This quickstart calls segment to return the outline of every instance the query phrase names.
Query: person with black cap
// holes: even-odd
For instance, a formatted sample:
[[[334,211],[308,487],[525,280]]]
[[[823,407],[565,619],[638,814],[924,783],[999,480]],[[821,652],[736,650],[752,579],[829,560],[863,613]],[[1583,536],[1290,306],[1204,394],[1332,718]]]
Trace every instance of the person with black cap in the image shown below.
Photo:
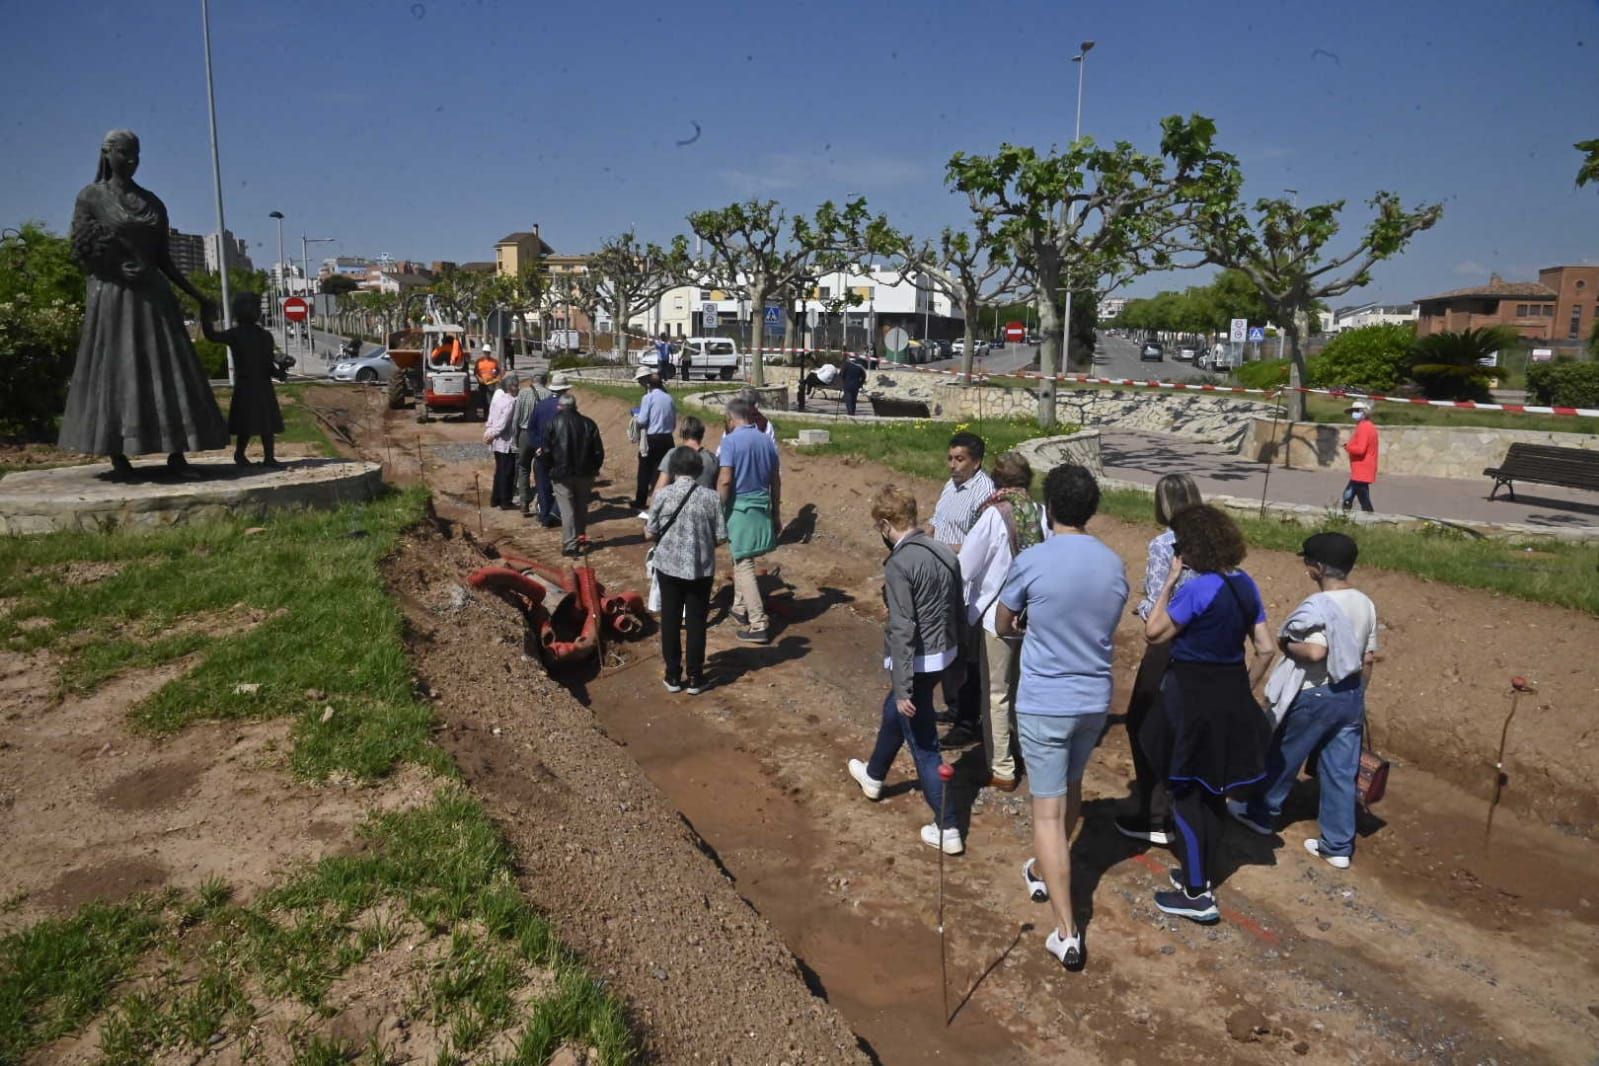
[[[1305,848],[1338,869],[1348,868],[1353,850],[1356,820],[1356,788],[1365,718],[1365,694],[1377,648],[1377,612],[1372,600],[1348,581],[1359,554],[1356,542],[1341,532],[1320,532],[1304,540],[1301,551],[1308,575],[1319,589],[1291,613],[1280,630],[1278,642],[1284,656],[1269,678],[1266,694],[1280,722],[1267,761],[1267,775],[1258,792],[1246,802],[1228,800],[1231,817],[1257,833],[1268,836],[1306,760],[1315,759],[1320,789],[1319,815],[1320,836],[1306,840]]]

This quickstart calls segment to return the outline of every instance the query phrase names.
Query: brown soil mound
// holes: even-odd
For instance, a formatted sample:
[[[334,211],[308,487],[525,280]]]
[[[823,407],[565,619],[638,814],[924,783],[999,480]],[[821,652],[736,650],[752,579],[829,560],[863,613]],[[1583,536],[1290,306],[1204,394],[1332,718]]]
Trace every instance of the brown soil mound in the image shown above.
[[[596,729],[591,715],[522,653],[524,626],[521,616],[501,601],[472,592],[462,600],[464,577],[487,560],[470,542],[433,528],[409,536],[390,563],[389,576],[406,615],[418,672],[435,695],[445,728],[439,740],[457,762],[471,788],[508,834],[526,865],[521,875],[529,895],[637,1014],[650,1053],[662,1062],[719,1061],[863,1062],[855,1037],[837,1011],[811,994],[789,950],[706,856],[710,851],[624,751]]]

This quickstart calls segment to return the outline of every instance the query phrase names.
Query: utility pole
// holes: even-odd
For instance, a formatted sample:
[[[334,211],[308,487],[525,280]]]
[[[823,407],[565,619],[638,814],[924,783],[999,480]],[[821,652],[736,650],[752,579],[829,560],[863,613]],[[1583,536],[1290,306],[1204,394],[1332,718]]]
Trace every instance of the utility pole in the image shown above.
[[[302,233],[302,263],[305,276],[305,284],[308,297],[311,297],[311,307],[313,311],[311,321],[307,323],[307,337],[309,345],[309,356],[314,358],[315,352],[314,329],[314,314],[315,306],[314,297],[310,292],[308,248],[309,243],[331,243],[337,238],[310,238]]]
[[[1078,80],[1073,143],[1081,138],[1082,103],[1086,56],[1096,44],[1093,40],[1081,41],[1079,54],[1071,60],[1078,65]],[[1067,285],[1065,300],[1061,357],[1062,365],[1057,369],[1065,373],[1070,367],[1070,344],[1073,295],[1069,267],[1066,276]],[[1067,217],[1068,232],[1075,221],[1076,202],[1072,201],[1068,204]]]
[[[209,9],[209,0],[201,0],[205,66],[214,190],[218,232],[219,262],[221,281],[221,316],[224,330],[231,329],[231,295],[228,262],[227,234],[222,193],[218,137],[212,68]],[[235,382],[235,371],[231,347],[228,352],[228,378],[230,386]]]
[[[287,278],[283,244],[283,223],[285,216],[281,211],[272,211],[269,216],[277,221],[278,246],[277,267],[277,293],[278,301],[276,312],[281,332],[283,353],[287,357],[288,349],[287,320],[283,313],[283,303],[287,290]]]

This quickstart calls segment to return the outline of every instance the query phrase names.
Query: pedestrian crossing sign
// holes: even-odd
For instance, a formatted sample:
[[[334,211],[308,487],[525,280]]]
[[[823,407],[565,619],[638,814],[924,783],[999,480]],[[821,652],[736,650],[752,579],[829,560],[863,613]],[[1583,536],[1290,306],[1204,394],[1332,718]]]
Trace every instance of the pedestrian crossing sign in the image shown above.
[[[1248,342],[1262,342],[1265,338],[1264,329],[1260,326],[1249,327],[1248,336]]]

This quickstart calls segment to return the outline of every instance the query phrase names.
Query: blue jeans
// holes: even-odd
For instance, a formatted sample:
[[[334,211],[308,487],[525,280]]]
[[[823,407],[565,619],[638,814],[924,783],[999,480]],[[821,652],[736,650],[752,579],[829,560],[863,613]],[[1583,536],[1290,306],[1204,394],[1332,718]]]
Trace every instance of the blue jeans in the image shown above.
[[[535,481],[538,516],[543,521],[560,521],[561,515],[554,499],[549,459],[543,456],[537,456],[534,460]],[[522,507],[527,510],[528,505],[525,499]]]
[[[1321,828],[1320,850],[1324,855],[1349,856],[1353,852],[1357,804],[1356,793],[1364,715],[1364,688],[1360,673],[1341,682],[1301,691],[1291,704],[1278,729],[1267,764],[1267,777],[1262,789],[1247,802],[1251,818],[1269,825],[1279,815],[1305,761],[1320,747],[1317,770],[1320,792],[1318,820]]]
[[[944,796],[943,783],[938,774],[942,761],[939,752],[933,695],[939,686],[941,674],[915,674],[913,681],[913,700],[917,713],[909,718],[900,714],[892,690],[884,699],[880,724],[874,748],[867,765],[867,773],[876,781],[884,780],[901,748],[908,743],[911,749],[924,798],[933,811],[935,823],[943,830],[948,812],[942,811]]]

